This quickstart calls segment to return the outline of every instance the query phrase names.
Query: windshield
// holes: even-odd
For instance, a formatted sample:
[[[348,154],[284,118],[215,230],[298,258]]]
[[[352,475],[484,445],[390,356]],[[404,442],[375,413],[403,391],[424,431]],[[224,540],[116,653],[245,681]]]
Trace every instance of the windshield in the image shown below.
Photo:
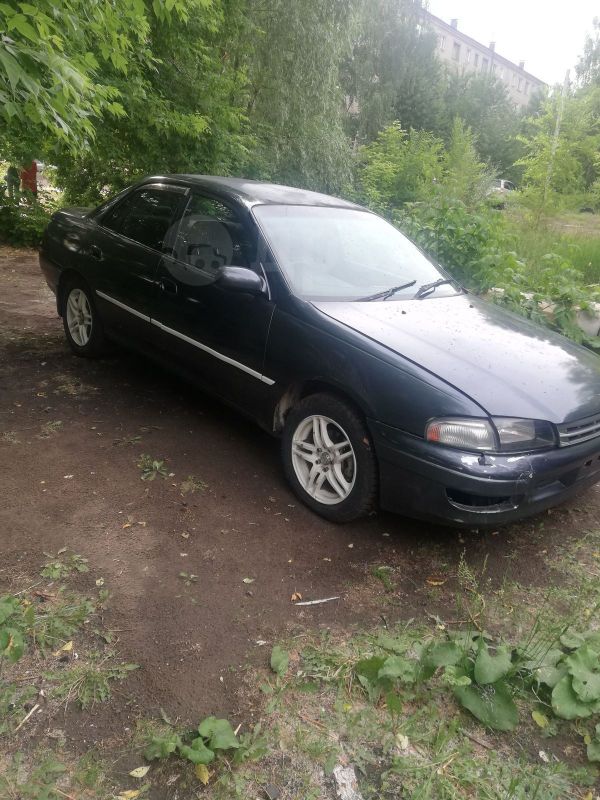
[[[442,276],[433,264],[399,231],[381,218],[366,211],[332,207],[260,205],[253,209],[273,252],[296,294],[307,300],[359,300],[398,287],[402,288],[386,299],[414,297],[416,288],[422,284],[435,281]],[[449,285],[440,290],[442,294],[452,294],[456,291]]]

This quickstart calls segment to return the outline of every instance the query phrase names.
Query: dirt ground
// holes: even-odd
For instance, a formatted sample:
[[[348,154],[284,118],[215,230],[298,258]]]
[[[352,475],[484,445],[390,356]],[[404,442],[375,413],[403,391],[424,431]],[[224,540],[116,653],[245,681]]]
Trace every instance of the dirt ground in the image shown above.
[[[150,363],[123,352],[99,361],[78,360],[67,348],[53,298],[39,271],[36,252],[4,248],[0,252],[0,471],[3,489],[0,504],[0,592],[35,579],[48,554],[66,547],[89,560],[90,572],[77,577],[77,588],[94,592],[99,576],[112,594],[105,624],[119,635],[119,654],[142,667],[128,678],[126,695],[106,713],[100,705],[73,722],[83,739],[111,738],[134,717],[162,710],[186,723],[213,713],[234,719],[252,715],[252,700],[244,695],[242,667],[267,662],[271,645],[280,637],[302,629],[370,627],[381,623],[382,613],[393,619],[433,613],[452,601],[441,589],[433,595],[427,577],[453,574],[463,550],[476,565],[487,559],[487,575],[498,585],[506,576],[529,586],[547,583],[551,551],[574,533],[574,516],[581,530],[599,526],[600,494],[592,490],[567,507],[515,527],[483,534],[440,528],[381,513],[361,522],[343,526],[330,525],[300,505],[285,484],[279,464],[279,443],[239,416]],[[392,564],[401,574],[400,588],[382,609],[380,583],[372,576],[372,566]],[[142,482],[137,464],[141,453],[165,460],[171,477]],[[306,601],[339,595],[341,599],[318,606],[295,607],[290,598],[297,591]],[[191,475],[207,484],[206,490],[182,494],[181,485]],[[198,576],[188,587],[180,572]]]

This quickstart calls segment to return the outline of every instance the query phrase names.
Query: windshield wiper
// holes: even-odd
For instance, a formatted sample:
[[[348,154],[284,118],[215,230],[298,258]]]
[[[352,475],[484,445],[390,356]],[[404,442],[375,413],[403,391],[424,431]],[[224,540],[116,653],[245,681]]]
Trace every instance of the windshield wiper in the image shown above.
[[[441,278],[433,282],[421,285],[413,297],[417,298],[421,298],[430,293],[434,291],[438,287],[442,285],[449,284],[453,284],[457,282],[452,279],[447,279]]]
[[[399,286],[388,289],[366,297],[358,298],[357,302],[362,301],[373,301],[379,299],[385,300],[402,290],[414,286],[416,283],[416,279],[409,282]]]

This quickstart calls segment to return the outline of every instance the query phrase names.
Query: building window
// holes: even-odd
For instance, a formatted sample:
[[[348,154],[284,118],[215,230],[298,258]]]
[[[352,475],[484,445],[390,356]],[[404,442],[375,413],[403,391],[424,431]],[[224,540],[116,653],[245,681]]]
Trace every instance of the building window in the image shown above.
[[[446,38],[445,36],[441,36],[440,39],[439,44],[439,48],[442,52],[443,51],[445,50],[446,42]]]
[[[512,78],[512,85],[513,87],[516,86],[517,81],[517,77],[516,73],[513,73]]]
[[[492,74],[496,74],[497,67],[496,63],[493,63],[491,68]]]
[[[470,64],[471,62],[471,49],[468,49],[467,52],[466,60],[467,64]]]
[[[477,52],[474,56],[474,67],[477,68],[479,63],[479,55]]]
[[[529,86],[530,86],[529,82],[526,82],[525,85],[525,94],[528,94],[529,92]]]
[[[521,78],[519,78],[518,83],[518,88],[517,86],[518,92],[522,92],[523,88],[523,79]]]
[[[488,60],[487,58],[483,58],[482,63],[482,70],[483,72],[487,72],[488,70]]]
[[[458,61],[460,60],[460,56],[461,46],[458,42],[454,42],[453,47],[453,51],[452,56],[453,60]]]

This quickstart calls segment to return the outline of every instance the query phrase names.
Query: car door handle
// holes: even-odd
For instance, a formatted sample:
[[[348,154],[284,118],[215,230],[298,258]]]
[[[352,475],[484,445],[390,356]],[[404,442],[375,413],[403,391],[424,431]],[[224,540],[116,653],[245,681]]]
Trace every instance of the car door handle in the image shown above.
[[[98,261],[102,261],[103,260],[103,256],[102,251],[97,245],[91,245],[90,248],[90,253],[91,257]]]
[[[162,277],[159,281],[159,288],[163,291],[173,295],[177,294],[177,286],[176,282]]]

